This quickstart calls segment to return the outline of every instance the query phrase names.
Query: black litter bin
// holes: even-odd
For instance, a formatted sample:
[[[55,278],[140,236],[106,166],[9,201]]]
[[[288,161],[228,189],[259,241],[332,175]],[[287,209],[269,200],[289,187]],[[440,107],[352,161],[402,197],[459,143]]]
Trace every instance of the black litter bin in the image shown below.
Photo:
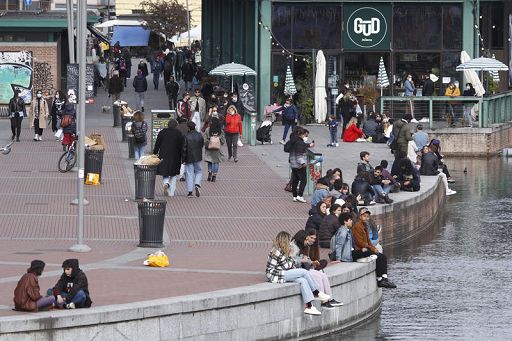
[[[120,111],[121,105],[117,104],[113,104],[113,127],[116,127],[120,125]]]
[[[126,124],[132,121],[131,117],[121,116],[122,137],[122,142],[127,142],[127,134],[129,133],[126,129]]]
[[[130,133],[127,136],[128,143],[129,159],[134,159],[135,157],[134,139],[134,135]]]
[[[165,215],[166,201],[158,200],[141,200],[137,202],[138,207],[139,225],[139,242],[138,247],[143,247],[160,248],[164,247],[163,240],[163,232]]]
[[[144,199],[142,198],[152,199],[154,198],[155,186],[156,174],[158,165],[134,165],[135,185],[135,199]]]
[[[88,173],[94,173],[99,174],[99,180],[101,183],[102,166],[103,162],[104,150],[85,149],[85,154],[84,163],[84,167],[85,179]]]

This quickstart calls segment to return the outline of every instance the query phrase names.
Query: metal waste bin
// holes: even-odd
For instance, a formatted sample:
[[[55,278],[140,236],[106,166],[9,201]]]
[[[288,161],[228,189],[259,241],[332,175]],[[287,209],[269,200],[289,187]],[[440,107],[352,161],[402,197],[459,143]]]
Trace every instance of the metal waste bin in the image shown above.
[[[143,247],[160,248],[164,247],[163,240],[163,232],[165,215],[166,201],[160,200],[141,200],[137,202],[138,207],[139,227],[139,242],[138,247]]]
[[[135,200],[145,198],[150,199],[154,199],[155,186],[156,174],[158,165],[134,165],[135,185]]]
[[[131,117],[121,116],[122,137],[122,142],[126,142],[127,140],[127,136],[128,132],[126,129],[126,124],[130,122],[131,122],[132,118]]]
[[[88,173],[94,173],[99,174],[99,180],[101,183],[102,166],[103,162],[104,150],[85,149],[84,168],[84,174],[85,172],[84,183]]]
[[[115,127],[119,126],[120,122],[120,111],[121,105],[119,104],[115,104],[118,102],[114,102],[113,107],[113,127]]]
[[[134,135],[130,133],[128,135],[127,133],[128,147],[129,155],[129,159],[134,159],[135,157],[135,146]]]

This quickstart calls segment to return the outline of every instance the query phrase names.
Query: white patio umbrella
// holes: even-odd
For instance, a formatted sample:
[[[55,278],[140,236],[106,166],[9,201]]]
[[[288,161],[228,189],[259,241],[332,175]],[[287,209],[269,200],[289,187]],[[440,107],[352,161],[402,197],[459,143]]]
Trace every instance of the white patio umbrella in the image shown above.
[[[315,119],[317,123],[324,122],[327,114],[327,97],[325,85],[326,73],[326,59],[321,49],[317,54],[316,61],[315,89]]]
[[[463,63],[456,67],[457,72],[458,71],[472,70],[479,71],[508,71],[509,68],[504,63],[492,58],[480,57],[468,61],[468,62]]]
[[[383,58],[382,56],[380,59],[378,75],[377,80],[377,85],[381,90],[381,97],[383,94],[383,88],[385,88],[389,86],[390,85]]]
[[[258,73],[252,69],[245,65],[232,62],[232,63],[223,64],[215,68],[209,72],[210,75],[227,76],[231,76],[231,89],[233,92],[233,76],[254,76]]]
[[[296,94],[297,92],[293,77],[292,75],[290,66],[288,65],[285,79],[284,92],[285,95],[288,96],[292,96]]]
[[[477,73],[475,70],[463,70],[465,79],[472,84],[476,92],[477,96],[481,97],[485,94],[485,90],[483,86],[482,82]],[[467,52],[466,51],[462,51],[461,53],[460,60],[462,64],[463,65],[471,60],[471,59]]]

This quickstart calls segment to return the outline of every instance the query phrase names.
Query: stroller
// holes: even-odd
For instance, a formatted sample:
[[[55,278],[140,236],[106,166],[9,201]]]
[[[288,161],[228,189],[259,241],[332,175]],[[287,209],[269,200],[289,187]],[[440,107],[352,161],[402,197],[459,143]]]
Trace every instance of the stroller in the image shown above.
[[[273,123],[270,119],[266,118],[261,124],[259,128],[256,131],[256,139],[262,143],[263,144],[266,142],[272,144],[271,135],[272,127]]]

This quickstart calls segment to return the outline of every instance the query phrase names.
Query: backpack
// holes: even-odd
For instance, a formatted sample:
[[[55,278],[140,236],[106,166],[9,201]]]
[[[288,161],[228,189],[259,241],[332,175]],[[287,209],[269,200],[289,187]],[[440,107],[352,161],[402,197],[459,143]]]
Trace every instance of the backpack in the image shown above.
[[[133,132],[135,142],[139,144],[146,142],[146,132],[145,134],[144,129],[146,126],[146,122],[142,122],[141,126],[134,123],[132,125],[132,134]]]
[[[119,62],[119,67],[120,71],[126,71],[127,69],[126,62],[124,58],[121,58]]]
[[[62,128],[66,128],[70,126],[72,126],[71,125],[73,121],[73,116],[68,114],[64,115],[63,114],[61,121],[61,126]]]

